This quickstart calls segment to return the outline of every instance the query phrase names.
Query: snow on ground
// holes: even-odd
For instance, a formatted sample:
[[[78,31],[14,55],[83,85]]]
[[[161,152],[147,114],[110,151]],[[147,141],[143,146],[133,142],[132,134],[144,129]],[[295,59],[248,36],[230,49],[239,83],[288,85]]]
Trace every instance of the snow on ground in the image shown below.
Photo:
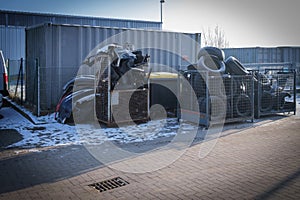
[[[78,141],[77,136],[75,133],[75,127],[60,124],[55,122],[53,115],[42,117],[42,121],[43,120],[49,119],[49,123],[41,125],[35,125],[30,122],[19,113],[11,108],[5,107],[0,109],[0,114],[5,117],[0,120],[0,129],[15,129],[23,136],[23,140],[7,147],[22,147],[27,148],[42,147],[58,145],[74,143]]]
[[[0,113],[3,117],[0,121],[0,129],[15,129],[23,136],[23,140],[7,147],[14,147],[31,148],[63,145],[76,144],[99,144],[108,141],[116,141],[122,143],[128,143],[148,141],[164,137],[171,137],[176,135],[180,126],[182,128],[182,132],[187,134],[193,131],[198,131],[198,136],[201,135],[202,137],[207,136],[206,139],[220,136],[218,135],[206,135],[206,132],[199,129],[194,125],[182,122],[179,124],[176,119],[172,118],[159,120],[154,120],[144,124],[126,126],[119,128],[102,128],[91,125],[79,125],[75,126],[57,123],[53,114],[41,117],[37,117],[33,115],[25,109],[19,107],[24,112],[36,123],[32,123],[15,110],[9,107],[4,107],[0,109]],[[257,120],[255,124],[250,123],[239,124],[238,127],[235,125],[226,125],[224,129],[240,129],[247,128],[258,125],[262,123]],[[300,116],[300,95],[297,98],[297,116]],[[273,120],[260,119],[266,123]]]
[[[28,113],[37,125],[33,124],[12,108],[5,107],[0,110],[0,114],[5,117],[0,120],[0,129],[15,129],[23,136],[23,140],[7,147],[16,147],[29,148],[53,146],[75,144],[100,144],[106,141],[117,141],[122,143],[143,142],[141,141],[153,140],[157,138],[175,136],[180,126],[176,119],[166,119],[150,121],[147,123],[136,125],[125,126],[120,128],[102,128],[91,125],[76,125],[78,126],[57,123],[54,118],[54,114],[41,117],[36,117],[32,115],[25,110],[23,111]],[[182,131],[187,133],[192,130],[196,130],[199,128],[190,124],[181,124]]]

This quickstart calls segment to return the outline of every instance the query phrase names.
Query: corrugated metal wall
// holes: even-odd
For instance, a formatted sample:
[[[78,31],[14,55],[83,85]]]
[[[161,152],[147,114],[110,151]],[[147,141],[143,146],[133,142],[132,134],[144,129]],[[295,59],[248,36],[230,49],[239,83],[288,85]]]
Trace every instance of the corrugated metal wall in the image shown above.
[[[298,65],[299,67],[300,61],[300,47],[282,47],[280,48],[282,52],[282,61],[285,62],[293,62],[291,63]]]
[[[13,60],[18,60],[22,57],[25,58],[25,27],[28,27],[46,23],[67,24],[79,25],[98,26],[112,27],[125,28],[138,28],[160,30],[161,28],[161,22],[144,21],[138,20],[114,19],[110,18],[88,17],[83,16],[61,15],[54,14],[34,13],[14,11],[10,11],[0,10],[0,38],[1,40],[0,47],[3,51],[5,58]]]
[[[25,29],[22,27],[8,27],[0,26],[0,48],[3,52],[5,59],[9,59],[16,60],[20,59],[21,57],[25,58]]]
[[[90,17],[82,16],[62,15],[58,14],[36,13],[25,12],[0,10],[0,25],[11,26],[22,26],[26,27],[33,26],[39,24],[45,23],[68,24],[79,25],[102,26],[116,27],[125,28],[139,28],[161,30],[161,23],[159,22],[148,21],[136,20],[118,19],[110,18]]]
[[[288,65],[284,65],[286,66],[290,66],[291,68],[296,70],[297,75],[296,80],[297,78],[297,85],[300,85],[300,47],[282,47],[268,48],[256,47],[254,48],[229,48],[223,49],[225,53],[226,57],[233,56],[237,58],[240,62],[247,65],[248,64],[252,64],[247,66],[248,67],[254,67],[256,70],[254,63],[291,63]]]
[[[27,63],[26,100],[33,105],[37,105],[36,95],[37,81],[34,60],[39,57],[40,65],[40,77],[41,111],[53,110],[61,94],[63,85],[77,74],[80,65],[90,51],[105,40],[103,44],[116,43],[123,44],[128,42],[134,45],[135,49],[141,49],[145,55],[147,52],[151,57],[151,66],[157,71],[169,71],[164,65],[174,68],[178,68],[189,63],[184,61],[181,56],[188,57],[190,62],[195,62],[197,53],[200,47],[200,34],[184,34],[173,32],[164,32],[162,31],[114,28],[93,27],[64,25],[47,24],[33,28],[26,29],[27,39],[26,57]],[[191,38],[197,41],[192,42]]]
[[[286,62],[290,62],[294,64],[300,63],[300,47],[284,47],[268,48],[256,47],[254,48],[229,48],[223,49],[225,53],[226,57],[233,56],[240,60],[240,62],[245,63],[275,63]]]

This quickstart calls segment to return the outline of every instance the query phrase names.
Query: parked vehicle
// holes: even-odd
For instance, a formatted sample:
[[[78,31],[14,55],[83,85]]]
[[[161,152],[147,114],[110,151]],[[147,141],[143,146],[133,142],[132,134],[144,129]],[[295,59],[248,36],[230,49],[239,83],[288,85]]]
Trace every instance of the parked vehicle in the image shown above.
[[[71,80],[67,82],[63,88],[63,94],[60,99],[56,107],[56,111],[55,118],[58,122],[63,123],[72,123],[73,121],[73,112],[74,110],[78,111],[82,110],[81,114],[84,118],[89,115],[89,112],[85,112],[84,110],[80,109],[80,105],[84,103],[88,103],[90,104],[94,102],[92,98],[87,98],[87,96],[93,96],[94,94],[94,89],[93,89],[95,78],[94,76],[79,76],[81,77],[76,77]],[[72,106],[72,102],[73,100],[73,104]],[[73,106],[73,111],[72,109]],[[86,113],[87,115],[84,114]]]
[[[1,50],[0,51],[0,108],[2,107],[3,103],[3,96],[7,96],[8,94],[8,77],[7,70],[3,54]]]

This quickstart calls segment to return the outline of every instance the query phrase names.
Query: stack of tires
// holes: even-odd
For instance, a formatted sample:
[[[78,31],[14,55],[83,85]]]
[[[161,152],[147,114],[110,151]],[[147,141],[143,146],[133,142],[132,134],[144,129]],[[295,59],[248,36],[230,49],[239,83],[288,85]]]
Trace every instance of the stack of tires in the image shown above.
[[[265,74],[247,70],[235,57],[229,56],[226,60],[224,52],[220,49],[213,47],[204,47],[199,50],[198,57],[198,62],[187,67],[187,71],[184,72],[184,76],[189,82],[193,89],[197,99],[191,99],[190,102],[198,102],[198,105],[191,105],[189,109],[193,111],[199,110],[200,113],[204,113],[209,116],[209,119],[224,119],[224,112],[226,120],[231,121],[253,120],[253,117],[259,118],[262,114],[267,114],[285,112],[292,110],[295,106],[295,102],[287,102],[285,98],[293,96],[284,90],[288,77],[293,77],[291,73],[278,72],[273,75],[273,79],[268,78]],[[182,89],[182,96],[186,98],[189,93],[188,89]],[[196,106],[197,108],[192,108]]]
[[[200,113],[205,113],[209,115],[211,119],[217,120],[223,118],[252,117],[252,105],[251,94],[247,93],[252,85],[250,85],[252,76],[237,59],[231,56],[225,60],[225,54],[221,49],[213,47],[205,47],[200,49],[198,56],[198,63],[189,66],[185,76],[188,80],[193,88],[198,100],[199,109]],[[224,85],[224,87],[220,86]]]
[[[273,113],[279,113],[285,110],[286,109],[292,108],[292,103],[286,102],[286,97],[291,97],[290,93],[283,90],[282,86],[284,87],[288,78],[289,74],[282,74],[278,72],[274,74],[272,79],[268,78],[265,74],[257,72],[254,73],[255,93],[255,117],[258,118],[262,115],[265,115]],[[280,84],[277,85],[276,81],[278,80],[279,81],[280,79]]]
[[[226,59],[225,63],[226,67],[224,79],[224,85],[226,85],[227,104],[228,108],[227,117],[230,118],[243,118],[252,116],[252,109],[253,103],[252,98],[252,75],[235,57],[231,56]]]

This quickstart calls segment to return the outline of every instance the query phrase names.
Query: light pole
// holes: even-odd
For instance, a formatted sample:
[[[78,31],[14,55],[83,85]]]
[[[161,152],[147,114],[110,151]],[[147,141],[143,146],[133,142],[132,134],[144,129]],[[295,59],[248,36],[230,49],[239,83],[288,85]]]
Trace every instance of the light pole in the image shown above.
[[[162,4],[166,2],[164,0],[160,0],[161,7],[160,5],[161,10],[160,8],[161,14],[160,12],[161,16],[161,25],[163,23],[162,14]]]

